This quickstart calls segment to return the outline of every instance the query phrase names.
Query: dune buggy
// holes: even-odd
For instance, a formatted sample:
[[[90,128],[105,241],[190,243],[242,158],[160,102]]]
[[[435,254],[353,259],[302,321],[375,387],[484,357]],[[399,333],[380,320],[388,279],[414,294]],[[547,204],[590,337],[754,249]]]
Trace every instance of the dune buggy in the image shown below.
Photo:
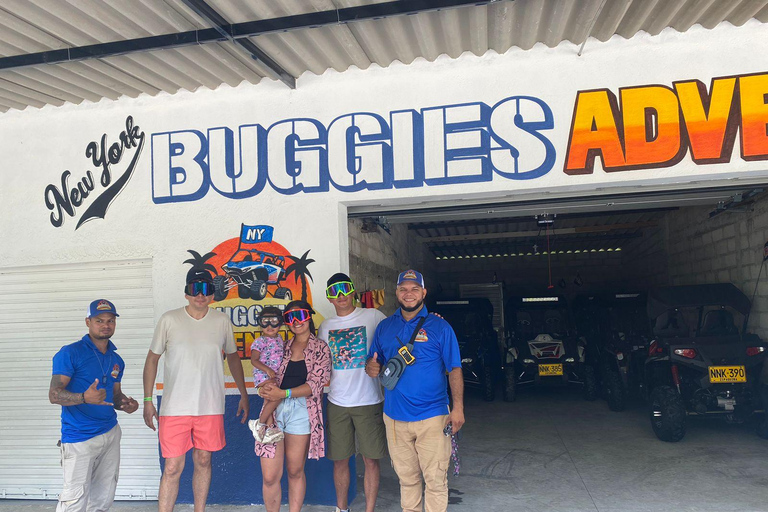
[[[493,306],[487,298],[471,298],[467,299],[457,298],[436,300],[428,304],[428,311],[439,313],[452,327],[457,337],[460,350],[464,382],[469,386],[478,387],[482,390],[485,400],[492,401],[495,397],[496,385],[501,372],[501,359],[497,334],[493,326]]]
[[[644,374],[650,405],[649,415],[653,431],[660,440],[671,442],[682,440],[686,432],[687,416],[718,416],[732,423],[742,423],[761,408],[759,381],[768,346],[756,335],[745,332],[751,304],[749,299],[731,283],[659,288],[648,294],[647,312],[653,327],[653,339],[649,346]]]
[[[221,266],[225,274],[214,277],[215,293],[214,299],[218,301],[225,299],[230,290],[236,287],[238,296],[243,299],[261,300],[270,294],[270,287],[277,286],[271,294],[275,299],[282,299],[290,301],[292,297],[289,289],[279,285],[285,278],[285,257],[258,250],[239,247],[226,263]]]
[[[560,384],[565,385],[572,383],[582,386],[585,400],[594,400],[597,395],[597,385],[594,367],[586,362],[586,344],[583,339],[577,338],[569,320],[569,315],[565,299],[560,296],[548,296],[544,297],[513,297],[507,302],[505,310],[506,322],[508,327],[505,356],[503,360],[504,372],[504,400],[514,402],[518,385]]]
[[[641,396],[644,367],[650,335],[650,328],[646,311],[646,295],[642,293],[612,293],[589,296],[583,295],[574,300],[574,315],[580,335],[586,338],[588,348],[593,349],[588,355],[587,360],[591,354],[596,362],[599,384],[611,410],[620,411],[625,409],[627,398],[631,395]]]

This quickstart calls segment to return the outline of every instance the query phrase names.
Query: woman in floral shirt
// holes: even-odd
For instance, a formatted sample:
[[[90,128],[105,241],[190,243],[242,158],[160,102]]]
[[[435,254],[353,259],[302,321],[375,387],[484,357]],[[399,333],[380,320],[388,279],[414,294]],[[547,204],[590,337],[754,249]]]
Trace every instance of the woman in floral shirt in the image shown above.
[[[275,416],[278,425],[285,434],[284,440],[274,444],[255,443],[255,454],[260,457],[263,480],[263,497],[267,512],[279,512],[281,497],[280,481],[283,471],[284,460],[287,468],[289,489],[288,494],[290,512],[298,512],[302,507],[306,490],[306,479],[304,468],[307,458],[319,459],[325,455],[322,403],[324,386],[330,381],[331,365],[330,351],[326,342],[315,337],[315,328],[312,318],[313,310],[307,302],[298,300],[288,303],[283,318],[294,336],[286,342],[282,363],[276,373],[277,387],[266,383],[260,394],[265,400],[280,401]]]

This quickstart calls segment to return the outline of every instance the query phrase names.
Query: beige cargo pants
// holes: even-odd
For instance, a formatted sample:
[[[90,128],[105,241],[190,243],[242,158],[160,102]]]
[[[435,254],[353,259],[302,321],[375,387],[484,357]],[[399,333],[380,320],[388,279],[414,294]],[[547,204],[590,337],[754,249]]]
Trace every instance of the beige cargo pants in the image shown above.
[[[390,456],[400,484],[401,498],[401,506],[404,512],[422,512],[422,491],[424,496],[423,504],[425,512],[446,512],[448,503],[447,473],[449,466],[451,450],[451,440],[442,433],[448,416],[442,415],[420,421],[408,422],[395,421],[385,414],[384,419]],[[424,490],[422,483],[426,484]]]
[[[118,424],[112,430],[80,443],[61,443],[61,454],[64,477],[64,486],[56,510],[58,512],[107,512],[113,503],[119,474],[121,430]]]

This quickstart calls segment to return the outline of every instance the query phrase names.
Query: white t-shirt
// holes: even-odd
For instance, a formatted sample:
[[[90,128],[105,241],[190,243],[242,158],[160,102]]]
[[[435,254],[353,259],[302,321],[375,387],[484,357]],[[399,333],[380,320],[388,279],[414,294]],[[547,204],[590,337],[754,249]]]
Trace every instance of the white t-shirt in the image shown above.
[[[236,352],[232,326],[228,316],[211,308],[202,319],[196,320],[187,313],[186,308],[182,308],[169,311],[162,315],[156,327],[150,350],[157,355],[165,354],[163,392],[159,415],[164,416],[199,416],[224,414],[225,406],[225,389],[222,350],[228,354]]]
[[[370,405],[381,403],[384,399],[379,379],[371,379],[365,372],[366,358],[377,326],[386,316],[376,309],[356,308],[351,314],[342,317],[336,316],[325,319],[319,328],[318,337],[326,341],[331,349],[332,369],[328,400],[337,406],[352,407]]]

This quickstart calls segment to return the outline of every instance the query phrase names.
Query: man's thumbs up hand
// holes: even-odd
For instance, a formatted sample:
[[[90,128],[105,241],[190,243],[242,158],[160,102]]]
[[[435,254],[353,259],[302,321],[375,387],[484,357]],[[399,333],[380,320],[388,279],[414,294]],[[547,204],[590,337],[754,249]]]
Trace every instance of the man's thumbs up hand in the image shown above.
[[[113,406],[112,403],[105,402],[106,396],[106,389],[97,389],[97,386],[100,380],[96,379],[83,394],[85,403],[96,405],[100,405]]]
[[[373,357],[368,360],[365,367],[365,371],[369,377],[374,378],[378,377],[381,370],[381,366],[378,360],[377,352],[374,352]]]

